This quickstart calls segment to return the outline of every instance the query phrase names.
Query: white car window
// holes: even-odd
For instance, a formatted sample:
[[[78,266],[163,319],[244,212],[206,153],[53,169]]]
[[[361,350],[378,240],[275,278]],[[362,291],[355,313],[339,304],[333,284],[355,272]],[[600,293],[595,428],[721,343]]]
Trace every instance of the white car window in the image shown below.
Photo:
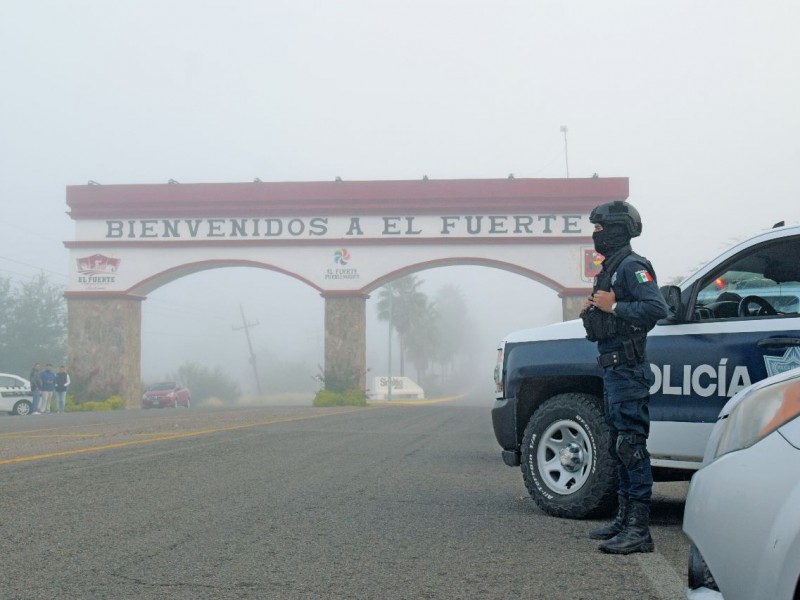
[[[13,388],[22,387],[23,383],[14,378],[6,376],[0,376],[0,387],[5,388]]]

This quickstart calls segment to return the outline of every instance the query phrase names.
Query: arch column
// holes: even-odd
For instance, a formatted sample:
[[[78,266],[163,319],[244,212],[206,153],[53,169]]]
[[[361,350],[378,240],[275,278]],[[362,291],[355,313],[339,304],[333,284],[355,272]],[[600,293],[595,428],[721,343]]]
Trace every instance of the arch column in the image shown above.
[[[85,391],[85,400],[103,400],[112,395],[118,395],[125,399],[126,408],[140,407],[141,385],[140,376],[141,356],[141,297],[74,297],[67,296],[68,320],[68,345],[69,369],[74,391]]]
[[[325,301],[325,314],[324,371],[326,377],[352,376],[361,390],[366,390],[366,300],[370,295],[357,292],[321,293]]]
[[[562,292],[558,295],[562,298],[562,310],[563,320],[569,320],[578,318],[581,311],[583,303],[591,293],[591,287],[584,289],[574,289]]]

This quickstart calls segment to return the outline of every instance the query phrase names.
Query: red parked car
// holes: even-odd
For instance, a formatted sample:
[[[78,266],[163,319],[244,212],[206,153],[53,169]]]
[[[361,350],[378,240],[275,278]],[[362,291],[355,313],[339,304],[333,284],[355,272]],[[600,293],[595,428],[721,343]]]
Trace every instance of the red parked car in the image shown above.
[[[149,386],[142,397],[142,408],[146,409],[151,408],[158,408],[169,407],[176,408],[179,406],[183,406],[188,409],[191,401],[190,392],[187,388],[182,387],[179,383],[173,381],[157,383]]]

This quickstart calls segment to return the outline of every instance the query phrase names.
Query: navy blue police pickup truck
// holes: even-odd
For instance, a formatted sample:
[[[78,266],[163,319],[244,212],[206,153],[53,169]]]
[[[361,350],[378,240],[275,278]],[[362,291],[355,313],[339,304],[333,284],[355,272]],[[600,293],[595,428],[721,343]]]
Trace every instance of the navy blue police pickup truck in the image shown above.
[[[800,226],[779,226],[740,242],[698,270],[678,286],[661,287],[672,313],[649,333],[647,352],[655,378],[650,401],[651,429],[648,447],[656,480],[687,478],[700,466],[705,446],[720,409],[733,394],[754,382],[800,365]],[[607,512],[616,499],[614,475],[602,405],[602,371],[597,364],[595,344],[587,341],[580,319],[512,333],[500,343],[495,371],[496,399],[492,412],[493,428],[506,465],[520,466],[530,497],[546,512],[558,517],[581,518]]]

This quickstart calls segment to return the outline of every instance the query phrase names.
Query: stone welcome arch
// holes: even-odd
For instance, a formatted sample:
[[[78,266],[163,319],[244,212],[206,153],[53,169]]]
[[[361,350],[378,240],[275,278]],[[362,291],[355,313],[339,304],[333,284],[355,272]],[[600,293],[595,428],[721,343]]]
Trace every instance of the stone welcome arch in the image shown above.
[[[64,242],[70,253],[69,283],[65,294],[68,305],[68,348],[71,374],[100,392],[117,391],[130,407],[138,406],[141,351],[141,302],[155,289],[182,276],[212,268],[251,266],[282,272],[316,289],[325,300],[325,370],[348,369],[366,376],[366,300],[371,292],[393,278],[421,269],[458,264],[484,265],[514,272],[542,283],[559,293],[565,317],[576,317],[599,263],[593,251],[588,216],[594,205],[628,198],[628,178],[554,179],[506,179],[198,184],[67,186],[68,213],[75,222],[75,240]]]

